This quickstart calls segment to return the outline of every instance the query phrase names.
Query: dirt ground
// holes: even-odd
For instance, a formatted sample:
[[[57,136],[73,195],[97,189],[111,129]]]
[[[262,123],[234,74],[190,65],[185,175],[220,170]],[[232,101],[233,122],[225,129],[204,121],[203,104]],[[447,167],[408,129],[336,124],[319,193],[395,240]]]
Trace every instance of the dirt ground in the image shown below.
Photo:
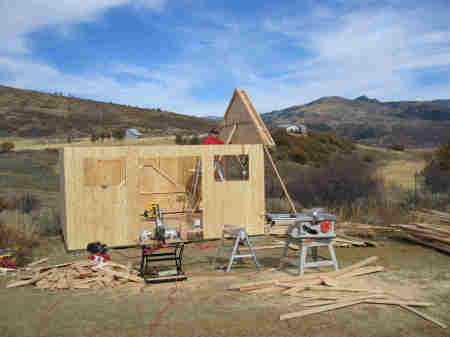
[[[112,289],[97,291],[61,291],[54,293],[30,287],[6,289],[6,276],[0,278],[0,336],[10,337],[29,336],[69,337],[98,336],[106,337],[161,336],[259,336],[328,336],[372,336],[377,337],[428,336],[443,337],[450,336],[450,331],[438,326],[396,306],[368,304],[362,304],[329,312],[282,321],[278,320],[280,315],[304,309],[298,298],[278,294],[254,295],[227,290],[229,285],[256,280],[291,277],[294,269],[290,268],[280,271],[270,268],[279,262],[281,249],[257,250],[257,256],[265,271],[257,273],[250,260],[243,265],[234,267],[229,275],[211,268],[210,261],[215,252],[214,248],[201,250],[198,243],[185,249],[185,269],[189,275],[189,280],[177,283],[159,284],[150,284],[141,290],[132,289],[122,290]],[[384,266],[386,271],[352,280],[352,286],[382,289],[404,298],[436,303],[431,307],[418,309],[450,326],[450,257],[436,251],[399,240],[386,240],[376,248],[337,248],[337,255],[341,268],[375,254],[379,259],[376,265]],[[44,240],[37,252],[42,256],[49,256],[51,264],[86,258],[87,254],[76,256],[65,252],[61,240],[57,237]],[[125,263],[130,259],[138,263],[139,250],[132,248],[111,251],[112,260]],[[265,245],[269,239],[254,238],[254,245]],[[211,247],[215,242],[200,243]],[[328,271],[325,266],[320,271]]]

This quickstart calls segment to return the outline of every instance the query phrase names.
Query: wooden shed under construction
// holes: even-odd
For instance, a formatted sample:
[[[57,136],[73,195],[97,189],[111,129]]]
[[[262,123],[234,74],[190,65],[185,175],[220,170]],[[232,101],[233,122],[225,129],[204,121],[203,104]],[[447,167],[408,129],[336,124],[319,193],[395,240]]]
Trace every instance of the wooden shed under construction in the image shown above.
[[[141,216],[148,202],[158,202],[166,215],[164,219],[165,224],[181,226],[185,231],[189,231],[194,220],[199,219],[204,239],[219,238],[224,224],[235,224],[245,227],[250,235],[263,234],[265,205],[264,198],[264,152],[262,144],[240,144],[242,145],[150,146],[69,147],[60,150],[61,204],[63,233],[67,250],[85,249],[89,242],[100,241],[112,247],[135,245],[141,231],[149,228],[149,223]],[[213,161],[218,158],[224,163],[225,181],[218,180]],[[198,164],[201,172],[198,194],[192,192],[192,180]]]
[[[203,239],[220,238],[224,224],[236,225],[246,228],[249,235],[263,234],[265,220],[264,160],[266,154],[280,182],[293,214],[296,210],[268,149],[276,144],[244,90],[235,89],[223,119],[219,126],[220,137],[226,145],[164,146],[67,147],[60,150],[60,160],[62,227],[67,250],[85,249],[89,242],[100,241],[112,247],[135,245],[142,229],[152,229],[142,216],[149,202],[157,202],[163,210],[165,224],[178,227],[182,233],[198,234]],[[215,161],[220,162],[221,170],[215,169]]]

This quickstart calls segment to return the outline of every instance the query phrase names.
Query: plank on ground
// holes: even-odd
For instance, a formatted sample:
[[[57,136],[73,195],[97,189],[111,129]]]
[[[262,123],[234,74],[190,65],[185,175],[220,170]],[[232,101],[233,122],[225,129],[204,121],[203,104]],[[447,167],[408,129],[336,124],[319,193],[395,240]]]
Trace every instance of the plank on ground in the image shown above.
[[[245,291],[253,289],[257,289],[259,287],[269,286],[274,284],[277,282],[288,283],[314,279],[318,278],[319,276],[334,277],[350,272],[354,270],[375,262],[379,258],[376,256],[372,256],[357,263],[344,268],[337,272],[321,273],[315,274],[311,274],[300,276],[290,279],[280,280],[278,279],[247,283],[238,285],[233,285],[228,288],[230,290],[238,290]]]
[[[447,329],[447,325],[435,319],[428,315],[406,305],[400,305],[400,307],[412,312],[421,317],[434,323],[444,329]]]
[[[300,317],[302,317],[313,314],[320,313],[337,309],[346,307],[351,306],[362,303],[365,301],[363,300],[357,300],[353,301],[344,301],[339,303],[328,305],[318,308],[310,309],[291,313],[280,315],[280,320],[285,320]]]

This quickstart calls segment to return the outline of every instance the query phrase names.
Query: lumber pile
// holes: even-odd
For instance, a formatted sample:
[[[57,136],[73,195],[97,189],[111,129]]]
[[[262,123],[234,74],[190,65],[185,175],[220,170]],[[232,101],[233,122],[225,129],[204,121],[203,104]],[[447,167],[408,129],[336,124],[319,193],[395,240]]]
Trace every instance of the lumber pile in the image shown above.
[[[284,320],[306,316],[361,304],[396,305],[436,324],[443,328],[448,328],[445,324],[411,307],[427,307],[433,305],[433,303],[401,298],[382,289],[369,288],[371,289],[356,288],[345,286],[345,281],[358,276],[382,271],[385,269],[380,266],[368,266],[378,259],[374,256],[335,272],[309,274],[289,279],[281,280],[277,279],[233,285],[227,289],[232,290],[236,290],[250,294],[259,296],[261,294],[279,294],[294,297],[294,301],[302,306],[303,310],[280,315],[280,320]]]
[[[377,233],[385,233],[399,231],[391,226],[374,225],[366,224],[351,222],[341,222],[336,224],[336,233],[339,235],[355,236],[363,238],[371,238],[375,237]]]
[[[427,246],[450,254],[450,226],[432,224],[418,223],[413,224],[405,225],[400,224],[394,226],[399,228],[402,230],[403,236],[407,240]]]
[[[430,209],[420,209],[413,212],[413,216],[416,220],[409,224],[396,224],[391,226],[399,231],[400,231],[401,237],[413,242],[439,250],[446,253],[450,253],[450,213],[442,212]]]
[[[450,213],[442,212],[434,210],[428,209],[422,209],[418,210],[413,213],[417,220],[420,222],[432,223],[444,225],[450,225]]]
[[[18,280],[9,283],[6,287],[9,288],[32,285],[38,288],[52,290],[75,289],[96,289],[135,286],[140,286],[144,285],[143,279],[138,276],[138,272],[131,269],[131,267],[111,262],[107,262],[102,265],[97,264],[92,261],[83,261],[44,267],[30,268],[17,274]]]

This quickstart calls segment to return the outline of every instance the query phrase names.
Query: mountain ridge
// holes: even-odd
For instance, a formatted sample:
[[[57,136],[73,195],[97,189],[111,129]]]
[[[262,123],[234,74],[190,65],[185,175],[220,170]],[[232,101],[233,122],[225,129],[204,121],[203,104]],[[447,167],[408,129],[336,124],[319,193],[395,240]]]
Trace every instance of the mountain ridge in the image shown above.
[[[23,137],[65,137],[69,135],[73,137],[83,137],[88,136],[97,130],[108,130],[133,127],[139,129],[145,133],[153,135],[172,135],[178,133],[204,132],[216,126],[217,122],[204,118],[179,114],[163,110],[159,108],[149,109],[73,97],[55,93],[47,93],[31,90],[15,88],[0,85],[0,137],[12,136]]]
[[[399,142],[414,146],[435,146],[444,140],[450,126],[450,100],[443,99],[424,101],[397,101],[383,102],[363,95],[353,99],[336,96],[325,96],[302,105],[296,105],[262,114],[263,120],[272,127],[282,124],[303,122],[313,129],[319,125],[321,129],[328,128],[334,131],[339,135],[349,137],[355,140],[378,145],[385,145]]]

